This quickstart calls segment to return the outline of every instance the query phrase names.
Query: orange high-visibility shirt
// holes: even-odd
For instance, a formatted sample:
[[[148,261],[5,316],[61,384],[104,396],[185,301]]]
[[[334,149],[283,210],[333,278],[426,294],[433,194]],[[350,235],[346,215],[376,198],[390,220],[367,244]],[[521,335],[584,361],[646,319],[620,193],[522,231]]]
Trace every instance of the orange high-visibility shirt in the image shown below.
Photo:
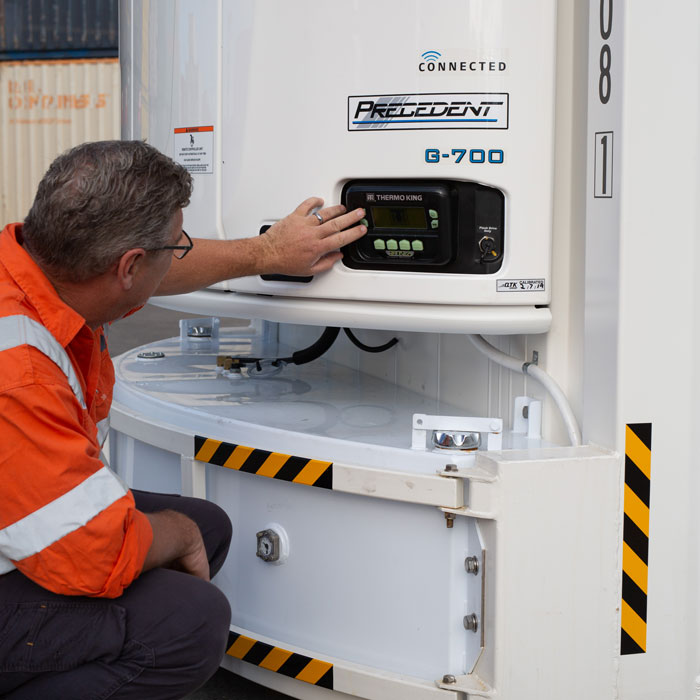
[[[111,405],[114,374],[102,328],[92,331],[78,313],[61,300],[51,283],[21,245],[21,224],[8,225],[0,235],[0,574],[16,568],[39,585],[60,594],[117,597],[139,575],[152,541],[152,529],[146,516],[135,509],[132,493],[101,461],[97,424],[106,419]]]

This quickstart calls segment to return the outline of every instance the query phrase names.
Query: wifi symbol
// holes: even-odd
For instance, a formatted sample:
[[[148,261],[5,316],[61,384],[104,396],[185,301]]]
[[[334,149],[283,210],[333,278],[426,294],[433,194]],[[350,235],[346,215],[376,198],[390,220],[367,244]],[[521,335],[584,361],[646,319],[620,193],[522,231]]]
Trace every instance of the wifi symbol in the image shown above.
[[[427,61],[436,61],[440,56],[441,58],[441,53],[433,50],[429,50],[422,54],[422,58]]]

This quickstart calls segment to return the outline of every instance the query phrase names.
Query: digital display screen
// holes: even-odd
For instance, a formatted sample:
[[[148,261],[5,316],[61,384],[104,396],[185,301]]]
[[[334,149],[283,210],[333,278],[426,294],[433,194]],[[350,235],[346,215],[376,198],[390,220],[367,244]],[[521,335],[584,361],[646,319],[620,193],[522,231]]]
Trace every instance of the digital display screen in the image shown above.
[[[424,207],[405,207],[387,206],[385,207],[370,207],[371,213],[375,229],[426,229],[427,225]]]

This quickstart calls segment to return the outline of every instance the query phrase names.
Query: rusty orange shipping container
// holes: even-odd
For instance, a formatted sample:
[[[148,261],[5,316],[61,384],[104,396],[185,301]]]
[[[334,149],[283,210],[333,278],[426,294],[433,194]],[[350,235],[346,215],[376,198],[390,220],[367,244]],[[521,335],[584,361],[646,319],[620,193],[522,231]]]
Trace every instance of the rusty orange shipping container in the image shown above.
[[[39,180],[53,159],[63,151],[84,141],[120,138],[120,80],[118,58],[92,58],[72,60],[41,60],[0,62],[0,165],[0,222],[22,221],[31,205]]]

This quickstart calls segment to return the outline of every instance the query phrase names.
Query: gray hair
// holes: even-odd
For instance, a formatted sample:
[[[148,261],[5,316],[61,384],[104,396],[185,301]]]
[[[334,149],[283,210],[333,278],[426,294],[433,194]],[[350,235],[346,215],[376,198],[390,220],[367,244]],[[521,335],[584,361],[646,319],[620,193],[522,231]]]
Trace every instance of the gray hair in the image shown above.
[[[169,227],[176,211],[189,205],[192,188],[192,177],[184,168],[151,146],[142,141],[102,141],[82,144],[69,150],[56,158],[40,182],[34,202],[24,222],[22,232],[25,246],[38,263],[51,274],[64,281],[80,282],[102,274],[126,251],[136,247],[151,250],[172,243]]]

